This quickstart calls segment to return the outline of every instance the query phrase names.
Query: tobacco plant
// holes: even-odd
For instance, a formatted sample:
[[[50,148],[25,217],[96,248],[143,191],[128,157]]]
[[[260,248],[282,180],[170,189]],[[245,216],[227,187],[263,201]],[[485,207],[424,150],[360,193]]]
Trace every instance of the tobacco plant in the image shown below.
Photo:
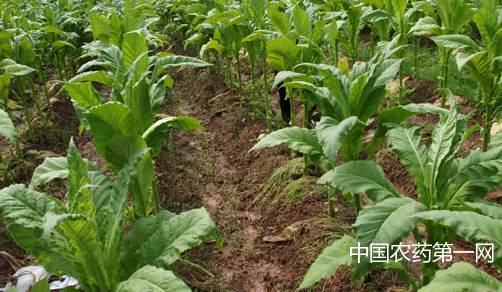
[[[443,91],[441,101],[441,106],[445,108],[447,82],[449,67],[449,61],[453,49],[442,46],[442,36],[452,34],[459,34],[461,30],[472,18],[474,14],[473,6],[466,1],[462,0],[434,0],[430,2],[420,2],[420,6],[423,11],[427,11],[430,15],[419,19],[411,30],[414,34],[430,36],[432,40],[436,42],[440,50],[441,72],[439,79],[440,87]],[[438,42],[435,41],[437,36]],[[436,12],[438,17],[436,17]]]
[[[108,162],[108,166],[118,173],[135,152],[151,146],[154,150],[137,165],[142,170],[137,173],[136,182],[131,185],[130,193],[133,199],[136,216],[148,217],[151,204],[155,213],[160,212],[160,203],[156,188],[152,157],[159,154],[167,132],[172,125],[186,131],[202,127],[197,121],[188,117],[172,117],[160,114],[162,118],[156,121],[157,114],[166,95],[166,86],[171,87],[173,81],[169,75],[160,76],[166,69],[176,66],[206,66],[208,63],[192,58],[180,56],[155,56],[149,57],[146,37],[142,33],[132,32],[123,35],[121,47],[111,44],[94,43],[89,50],[99,57],[81,66],[79,72],[97,65],[109,70],[90,71],[81,73],[65,84],[65,89],[73,100],[75,109],[83,127],[87,128],[93,135],[98,153]],[[92,87],[92,81],[102,83],[112,88],[108,102]]]
[[[494,105],[500,97],[502,70],[501,62],[502,58],[502,18],[499,17],[501,11],[497,1],[491,0],[485,0],[482,7],[476,10],[473,17],[474,21],[484,42],[480,46],[477,41],[463,35],[448,35],[438,36],[434,38],[435,42],[445,48],[454,49],[464,49],[470,51],[471,53],[460,52],[456,54],[456,60],[459,70],[466,67],[470,72],[471,76],[477,81],[482,94],[482,102],[485,112],[485,120],[483,124],[483,151],[488,150],[490,126],[492,119]]]
[[[35,69],[18,63],[11,59],[6,58],[0,61],[0,96],[2,99],[2,105],[4,110],[10,117],[9,100],[8,96],[9,88],[13,95],[18,97],[24,111],[25,119],[28,128],[29,134],[33,139],[35,134],[33,128],[29,109],[25,93],[25,87],[27,78]],[[15,78],[18,83],[19,89],[19,94],[10,86],[11,78]]]
[[[310,101],[320,109],[322,117],[315,130],[296,127],[276,131],[266,136],[254,146],[251,150],[283,144],[307,156],[316,165],[326,165],[330,169],[335,169],[339,150],[346,161],[355,160],[363,149],[363,143],[364,127],[369,118],[376,113],[385,94],[385,85],[393,79],[398,70],[401,60],[388,58],[393,52],[387,54],[377,56],[369,63],[354,65],[352,71],[348,72],[332,66],[321,64],[302,64],[298,65],[316,69],[319,75],[315,78],[294,72],[284,72],[277,78],[284,81],[284,85],[309,90],[313,93]],[[354,200],[357,212],[361,210],[359,194],[355,193]],[[322,86],[317,86],[308,79],[322,80]],[[334,209],[330,194],[330,210]]]
[[[417,243],[430,245],[432,256],[438,248],[437,244],[452,243],[459,235],[472,242],[487,241],[494,244],[497,249],[494,254],[494,263],[500,267],[502,262],[502,236],[499,230],[502,226],[500,219],[501,206],[487,202],[483,198],[489,190],[499,187],[502,183],[502,146],[494,147],[487,152],[471,151],[466,158],[460,158],[458,154],[462,145],[473,132],[479,129],[477,125],[467,130],[467,116],[460,114],[460,107],[451,95],[451,108],[448,114],[441,117],[432,134],[430,147],[425,145],[420,134],[421,127],[413,125],[392,125],[387,133],[388,144],[406,167],[413,178],[418,192],[417,200],[404,196],[398,192],[386,178],[381,168],[374,161],[350,161],[326,173],[320,180],[326,182],[339,189],[356,193],[364,192],[374,204],[362,210],[353,226],[355,238],[347,235],[326,249],[311,266],[300,288],[307,287],[336,271],[340,265],[352,265],[352,283],[356,282],[377,267],[397,268],[409,279],[414,289],[422,285],[421,291],[435,291],[439,286],[441,291],[476,291],[473,283],[488,282],[491,288],[501,289],[501,284],[486,274],[476,270],[467,264],[460,264],[443,272],[438,272],[439,266],[437,261],[424,262],[421,267],[422,275],[420,283],[415,283],[402,261],[386,263],[370,261],[370,257],[364,257],[359,261],[350,257],[349,248],[358,245],[369,248],[371,244],[379,243],[393,245],[398,244],[412,233]],[[458,278],[453,271],[458,271],[458,265],[465,267],[465,279]],[[418,226],[421,221],[425,226],[426,238],[423,242]],[[448,281],[457,283],[454,285],[443,285]]]
[[[221,248],[221,238],[210,216],[204,208],[191,210],[177,215],[164,210],[158,213],[156,217],[138,220],[133,226],[130,232],[124,235],[124,226],[129,186],[133,184],[138,171],[138,163],[148,154],[149,148],[138,150],[118,173],[114,182],[98,169],[97,164],[82,158],[72,140],[67,157],[48,158],[35,171],[29,189],[22,185],[13,185],[0,191],[0,211],[10,234],[19,246],[35,257],[40,264],[50,273],[75,277],[85,292],[105,292],[146,291],[150,289],[157,291],[191,291],[189,287],[168,268],[178,259],[183,251],[200,244],[205,240],[212,238],[216,239],[217,246]],[[37,192],[31,188],[57,178],[67,178],[68,191],[64,198],[64,202],[51,196]]]
[[[12,122],[8,113],[2,110],[0,110],[0,136],[2,136],[7,139],[10,143],[17,145],[17,137],[14,125]],[[0,164],[4,163],[3,162],[3,157],[1,151],[0,153]]]
[[[395,33],[393,38],[396,46],[403,46],[407,45],[409,38],[413,35],[411,30],[416,20],[416,15],[419,11],[415,6],[407,10],[408,0],[392,0],[391,5],[384,7],[389,10],[376,10],[368,14],[366,17],[369,21],[373,21],[377,22],[385,18],[389,22]],[[399,71],[399,87],[398,104],[402,104],[403,94],[404,94],[403,75],[403,68],[401,63]],[[398,58],[403,58],[402,49],[397,51]]]

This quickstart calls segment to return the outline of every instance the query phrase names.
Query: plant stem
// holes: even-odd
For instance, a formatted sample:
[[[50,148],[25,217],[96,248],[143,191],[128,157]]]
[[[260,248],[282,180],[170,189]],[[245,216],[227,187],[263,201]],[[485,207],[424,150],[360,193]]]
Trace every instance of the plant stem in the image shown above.
[[[231,89],[233,86],[232,80],[231,67],[231,57],[226,56],[226,75],[227,83]]]
[[[330,185],[328,193],[328,197],[329,215],[331,217],[335,217],[336,213],[335,214],[334,200],[334,191],[335,191]]]
[[[18,79],[20,93],[18,97],[23,107],[25,114],[25,118],[31,138],[34,140],[35,139],[34,130],[31,121],[28,105],[25,96],[25,83],[26,81],[24,76],[20,76]]]
[[[430,283],[439,267],[437,263],[431,260],[427,263],[423,263],[421,267],[422,273],[422,287]],[[427,244],[433,246],[437,243],[439,243],[440,238],[437,233],[439,231],[436,229],[441,227],[439,226],[434,226],[434,222],[432,226],[428,225],[426,226],[427,240]],[[431,250],[431,255],[433,254],[434,250]]]
[[[305,99],[304,102],[304,109],[303,126],[304,128],[308,128],[309,116],[309,110],[310,108],[308,99]],[[304,165],[303,174],[305,177],[308,173],[309,159],[307,155],[305,153],[304,155]],[[301,89],[299,89],[299,96],[300,100],[303,100],[304,98],[303,90]]]
[[[375,55],[374,54],[374,33],[372,33],[376,30],[375,29],[372,25],[371,27],[370,38],[370,46],[371,56]]]
[[[213,55],[215,59],[216,67],[216,71],[217,75],[221,75],[221,66],[218,54],[217,52],[213,52]]]
[[[252,94],[253,112],[253,119],[256,119],[257,115],[257,106],[256,89],[256,80],[255,75],[256,67],[255,69],[256,64],[250,60],[251,81],[252,87],[251,96]]]
[[[294,100],[293,91],[291,87],[286,87],[287,97],[288,99],[289,97],[290,105],[290,126],[295,126],[295,117]]]
[[[67,57],[69,58],[69,63],[70,61],[69,66],[70,69],[73,77],[74,76],[76,75],[76,70],[75,65],[76,63],[72,55],[71,54]]]
[[[447,79],[449,68],[449,61],[450,53],[448,49],[442,48],[441,51],[443,55],[441,59],[442,60],[442,64],[441,75],[442,73],[441,80],[441,89],[442,89],[441,106],[443,108],[445,108],[446,104],[446,94],[445,90],[447,87]]]
[[[59,53],[57,50],[54,57],[56,61],[56,65],[58,70],[58,75],[60,80],[63,80],[63,78],[61,66],[60,62]]]
[[[35,101],[35,107],[39,116],[44,124],[46,121],[45,116],[41,109],[40,102],[40,100],[33,81],[33,78],[29,78],[30,87],[33,100]]]
[[[332,65],[336,67],[337,65],[338,67],[338,61],[339,63],[338,56],[338,42],[336,39],[334,42],[334,46],[331,58],[332,60]]]
[[[272,129],[271,120],[271,112],[269,100],[268,89],[269,91],[268,84],[267,72],[268,70],[266,52],[266,46],[264,45],[263,55],[262,57],[263,69],[264,89],[264,94],[266,106],[266,110],[267,128],[267,133],[271,133]]]
[[[414,79],[418,80],[418,53],[420,42],[420,37],[414,37]]]
[[[244,96],[243,91],[242,81],[241,72],[241,64],[239,50],[236,50],[235,55],[235,57],[237,61],[237,70],[239,90],[239,95],[241,100],[243,100]]]
[[[64,80],[68,81],[69,80],[69,76],[68,71],[66,64],[65,56],[64,51],[61,57],[62,61],[62,67],[64,71],[65,77],[66,79]]]
[[[401,61],[399,69],[399,88],[398,101],[398,105],[400,105],[402,104],[403,96],[403,64]],[[401,59],[402,57],[402,51],[401,49],[398,53],[398,58]]]
[[[153,182],[152,183],[152,187],[154,208],[154,214],[156,215],[160,213],[161,207],[159,201],[159,197],[157,187],[157,178],[154,178]]]
[[[51,115],[53,114],[52,107],[51,105],[47,87],[43,70],[42,62],[39,58],[37,61],[37,73],[40,81],[43,85],[44,92],[45,98],[49,112]]]
[[[358,193],[354,194],[353,193],[355,206],[356,212],[356,216],[358,215],[362,208],[361,207],[360,194]]]
[[[485,152],[488,150],[489,136],[491,120],[492,110],[491,98],[491,94],[487,92],[485,99],[486,112],[485,113],[485,120],[483,126],[483,138],[482,151]]]
[[[16,138],[15,145],[16,153],[18,158],[21,159],[23,158],[23,153],[20,146],[19,141],[20,140]]]

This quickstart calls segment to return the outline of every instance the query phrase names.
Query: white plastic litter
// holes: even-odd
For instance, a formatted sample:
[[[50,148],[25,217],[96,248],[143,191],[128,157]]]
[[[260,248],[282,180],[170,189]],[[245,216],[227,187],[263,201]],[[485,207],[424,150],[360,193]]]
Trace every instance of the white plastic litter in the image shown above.
[[[57,290],[65,288],[69,286],[74,286],[78,284],[78,282],[75,278],[64,276],[62,276],[60,281],[54,281],[49,284],[50,288],[50,290]]]
[[[51,275],[41,266],[27,266],[29,267],[24,267],[18,270],[12,277],[17,278],[17,283],[16,287],[19,292],[24,292],[28,291],[31,287],[33,285],[41,279],[47,278]],[[74,278],[66,276],[61,276],[60,280],[49,283],[50,290],[59,290],[65,288],[69,286],[74,286],[78,284],[78,281]],[[11,281],[4,288],[0,288],[1,292],[5,291],[14,285]]]
[[[31,286],[41,279],[46,278],[50,275],[42,266],[27,266],[29,267],[24,267],[18,270],[13,276],[13,277],[17,278],[17,283],[16,287],[19,292],[25,292],[29,290]],[[0,289],[0,291],[4,291],[11,287],[13,283],[8,283],[4,289]]]

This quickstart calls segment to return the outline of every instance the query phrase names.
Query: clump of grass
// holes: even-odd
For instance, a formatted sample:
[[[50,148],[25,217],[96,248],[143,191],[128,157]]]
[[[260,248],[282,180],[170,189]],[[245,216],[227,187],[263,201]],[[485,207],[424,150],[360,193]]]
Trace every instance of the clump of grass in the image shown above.
[[[307,176],[303,176],[298,179],[289,181],[284,187],[281,192],[280,192],[273,198],[272,204],[276,204],[279,200],[283,199],[287,206],[300,203],[302,200],[312,192],[313,185],[314,185],[317,179],[316,177]]]
[[[284,199],[289,202],[296,201],[297,198],[303,198],[305,194],[304,186],[307,181],[313,182],[314,178],[302,177],[304,162],[302,156],[291,160],[274,170],[264,184],[260,193],[255,198],[252,205],[256,205],[258,209],[262,208],[265,204],[272,203],[272,205],[278,202],[279,200]]]

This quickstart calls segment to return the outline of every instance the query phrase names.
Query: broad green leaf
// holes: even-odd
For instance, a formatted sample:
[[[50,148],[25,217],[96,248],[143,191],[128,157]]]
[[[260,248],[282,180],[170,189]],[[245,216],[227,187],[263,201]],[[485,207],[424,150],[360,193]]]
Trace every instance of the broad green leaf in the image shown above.
[[[148,51],[147,42],[146,37],[142,33],[136,32],[130,32],[123,35],[123,40],[121,48],[122,50],[122,60],[125,70],[128,70],[137,58],[141,56]],[[142,59],[141,63],[137,69],[140,73],[146,71],[148,64],[148,57],[145,55]]]
[[[168,266],[175,262],[180,256],[183,251],[199,245],[205,240],[213,238],[216,240],[216,244],[221,250],[222,246],[222,240],[216,226],[212,220],[210,215],[205,208],[199,208],[184,212],[171,218],[169,221],[164,221],[161,228],[157,231],[142,245],[137,253],[139,266],[140,267],[151,264],[158,266]]]
[[[273,83],[272,87],[275,87],[282,83],[288,79],[297,81],[303,79],[307,79],[303,81],[309,81],[310,78],[306,75],[305,74],[292,71],[279,71],[275,76],[274,85]]]
[[[91,26],[91,30],[93,34],[94,39],[102,41],[104,43],[108,43],[109,41],[109,20],[104,17],[98,14],[93,12],[89,12],[88,15]]]
[[[104,48],[100,50],[100,54],[99,55],[100,59],[104,61],[103,66],[107,67],[115,76],[115,82],[123,82],[124,76],[126,71],[123,65],[122,58],[123,60],[123,54],[121,50],[117,46],[113,45],[109,45]]]
[[[201,49],[199,53],[200,58],[204,58],[204,56],[205,52],[211,49],[215,50],[220,53],[222,53],[224,49],[219,43],[217,40],[213,39],[212,38],[209,42],[203,45],[202,45]],[[246,39],[242,40],[245,41],[245,40]]]
[[[44,32],[49,33],[62,34],[63,32],[62,30],[58,28],[51,25],[49,25],[43,28],[43,30]]]
[[[172,55],[174,56],[168,56],[161,58],[156,61],[154,70],[152,74],[152,80],[156,80],[160,76],[162,72],[169,68],[181,66],[188,67],[202,67],[211,66],[213,65],[202,60],[196,58],[184,56]]]
[[[68,191],[65,197],[69,213],[74,214],[81,214],[94,220],[95,210],[90,190],[88,186],[90,183],[90,179],[87,175],[89,171],[95,171],[99,170],[96,164],[90,164],[85,161],[84,160],[76,147],[72,138],[70,141],[67,158],[67,164],[69,172],[68,175]]]
[[[285,144],[288,147],[294,150],[308,155],[315,164],[321,164],[325,158],[323,152],[322,146],[313,131],[308,129],[296,127],[291,127],[275,131],[261,139],[258,143],[253,146],[249,151],[267,147],[273,147],[281,144]]]
[[[44,160],[44,162],[36,168],[33,174],[29,187],[32,189],[48,182],[55,178],[67,178],[69,173],[68,169],[67,158],[65,157],[49,157]]]
[[[361,75],[351,82],[350,90],[348,94],[348,102],[350,110],[350,114],[358,117],[361,121],[365,122],[372,114],[369,113],[369,111],[364,111],[362,110],[365,105],[366,100],[365,100],[363,95],[368,77],[367,75]],[[380,104],[380,101],[377,102]]]
[[[279,11],[276,6],[270,6],[267,10],[267,14],[271,21],[275,29],[279,32],[284,36],[289,36],[290,32],[290,26],[289,21],[285,14]]]
[[[374,90],[378,88],[384,87],[395,78],[396,74],[399,70],[400,66],[404,60],[401,59],[388,59],[384,60],[380,66],[376,67],[377,71],[373,77],[376,77],[376,80],[373,86]]]
[[[418,217],[409,217],[415,214],[427,210],[426,206],[410,198],[404,197],[400,198],[390,198],[382,201],[373,206],[361,210],[353,227],[356,237],[356,242],[369,249],[371,244],[381,243],[390,245],[399,243],[410,234],[420,221]],[[357,259],[354,259],[354,266],[352,272],[352,283],[358,281],[373,269],[385,263],[371,262],[370,257],[363,257],[357,265]]]
[[[153,84],[150,89],[149,94],[150,99],[151,111],[153,114],[157,114],[160,108],[162,103],[164,100],[166,96],[166,86],[172,88],[172,83],[173,81],[170,75],[164,75],[159,81]],[[171,82],[171,84],[170,85],[167,83]]]
[[[502,54],[502,28],[500,28],[494,36],[491,45],[491,51],[494,56],[501,56]]]
[[[4,111],[0,109],[0,136],[2,136],[8,139],[11,143],[15,143],[16,141],[16,133],[14,125],[11,120],[7,112]]]
[[[123,239],[122,249],[120,255],[120,265],[121,269],[119,271],[121,279],[124,280],[128,278],[136,269],[138,264],[138,259],[135,254],[139,249],[157,230],[161,229],[163,223],[177,215],[166,210],[161,210],[154,218],[139,218],[134,224],[130,232],[125,235]]]
[[[356,245],[356,240],[352,237],[348,235],[344,235],[342,238],[336,241],[330,246],[324,249],[321,255],[316,259],[307,272],[299,288],[300,289],[306,288],[311,286],[320,280],[335,274],[338,268],[343,265],[348,266],[351,264],[352,260],[350,256],[350,247]]]
[[[5,71],[2,73],[10,74],[16,76],[23,76],[31,73],[36,71],[36,70],[32,68],[25,65],[19,64],[14,61],[10,59],[4,59],[0,61],[0,70],[1,70]]]
[[[410,117],[419,113],[429,113],[439,115],[444,115],[448,113],[448,110],[435,106],[431,104],[410,104],[405,106],[399,106],[382,110],[379,114],[377,118],[377,129],[374,135],[372,142],[366,147],[365,152],[371,157],[375,152],[385,136],[387,130],[386,123],[390,123],[399,124],[404,121]]]
[[[130,110],[123,104],[116,102],[108,102],[108,103],[92,107],[85,115],[85,117],[89,122],[90,126],[90,130],[94,137],[97,151],[101,155],[105,157],[107,142],[115,136],[130,136],[140,134],[137,122]]]
[[[334,168],[338,156],[338,152],[347,135],[353,127],[357,122],[357,117],[352,116],[340,122],[330,117],[321,117],[321,119],[316,125],[315,131],[318,138],[322,146],[323,152],[330,162]]]
[[[78,75],[73,78],[69,81],[70,85],[72,83],[78,83],[87,81],[91,81],[101,83],[111,87],[113,84],[113,79],[107,75],[105,71],[92,71],[88,72],[85,72]],[[88,91],[87,87],[86,90]],[[84,85],[87,86],[89,85]]]
[[[312,30],[312,25],[308,16],[305,12],[300,6],[296,5],[293,10],[293,23],[295,31],[295,32],[304,37],[309,38],[310,38]]]
[[[420,18],[411,29],[410,31],[415,35],[425,36],[431,34],[431,30],[435,28],[435,29],[439,29],[439,26],[437,22],[433,17],[427,16],[426,17]]]
[[[136,126],[140,132],[144,131],[153,123],[155,119],[155,115],[152,111],[150,100],[148,85],[145,79],[143,79],[136,83],[132,88],[132,90],[126,90],[124,101],[125,104],[134,116],[137,122]]]
[[[502,146],[502,131],[501,133],[497,133],[493,135],[491,135],[490,140],[489,149],[493,149]]]
[[[439,291],[444,292],[498,292],[502,291],[502,284],[495,278],[483,271],[474,267],[470,263],[464,262],[456,262],[447,269],[438,271],[430,283],[417,291],[422,292],[435,292]]]
[[[451,28],[454,34],[455,33],[459,33],[466,23],[467,23],[472,19],[475,12],[472,8],[472,6],[467,3],[466,3],[456,6],[452,12],[453,16],[451,19]],[[460,1],[453,1],[453,3],[458,3],[462,1]]]
[[[500,174],[502,171],[502,157],[495,160],[480,161],[464,169],[458,170],[456,174],[452,177],[449,180],[445,186],[441,191],[438,201],[444,208],[449,209],[460,204],[465,201],[472,201],[476,198],[483,198],[489,190],[499,187],[502,183],[502,178]]]
[[[400,22],[404,20],[406,11],[407,3],[407,1],[405,0],[391,0],[392,6],[392,7],[394,10],[396,15]]]
[[[337,104],[336,99],[330,93],[327,88],[323,87],[318,87],[313,84],[309,82],[301,81],[291,81],[285,84],[285,85],[293,88],[304,89],[308,90],[314,94],[308,96],[309,100],[318,107],[323,117],[324,116],[328,116],[333,118],[336,120],[343,120],[343,115],[340,108]]]
[[[44,266],[50,273],[74,275],[75,272],[69,261],[53,250],[45,243],[43,237],[43,216],[48,212],[52,212],[60,214],[64,211],[60,201],[47,196],[32,190],[27,189],[24,185],[12,185],[7,188],[0,190],[0,210],[3,219],[8,229],[10,235],[16,242],[21,247],[30,254],[34,256],[40,264]]]
[[[140,150],[148,147],[144,140],[139,136],[115,136],[108,140],[106,146],[105,150],[104,157],[108,163],[116,173],[126,165],[133,156],[135,154]]]
[[[124,215],[126,203],[128,198],[127,194],[130,186],[134,183],[141,168],[137,168],[140,162],[146,159],[149,160],[148,153],[150,149],[146,148],[135,153],[125,166],[118,172],[116,181],[114,185],[113,190],[109,195],[108,205],[100,210],[102,218],[101,224],[105,227],[106,232],[106,236],[103,242],[103,255],[105,268],[110,276],[114,277],[109,280],[113,283],[118,283],[118,274],[121,249],[124,230],[123,226],[125,217]]]
[[[80,106],[85,109],[88,109],[95,106],[102,104],[103,100],[98,92],[94,90],[91,82],[77,83],[73,83],[69,82],[65,84],[65,89],[71,98]],[[75,78],[77,78],[82,75],[80,75]]]
[[[46,278],[42,278],[44,279],[41,279],[32,286],[30,290],[32,292],[49,292],[51,291],[49,286],[48,279]]]
[[[419,195],[421,194],[425,194],[425,188],[424,181],[426,174],[427,152],[427,148],[422,142],[420,134],[420,126],[400,126],[387,131],[388,144],[396,154],[398,154],[400,160],[406,167],[412,176],[417,187]]]
[[[498,23],[498,11],[495,7],[491,7],[489,11],[485,6],[484,8],[479,9],[475,10],[475,15],[474,13],[473,19],[482,37],[484,46],[490,51],[490,46],[492,42],[493,37],[500,26]],[[490,3],[490,1],[485,1],[485,3]]]
[[[108,209],[109,202],[113,196],[110,195],[113,189],[114,184],[106,175],[104,171],[91,171],[87,174],[90,180],[90,184],[88,185],[90,190],[95,210],[95,217],[97,228],[99,242],[105,242],[106,235],[109,231],[105,223],[104,225],[106,213],[107,212],[102,210]]]
[[[273,39],[267,42],[267,58],[268,62],[273,69],[277,71],[286,71],[291,69],[298,61],[298,55],[299,49],[296,45],[292,40],[283,37]]]
[[[475,70],[478,74],[482,74],[487,75],[490,64],[490,60],[486,51],[482,51],[469,55],[461,52],[456,55],[456,61],[458,69],[460,70],[466,65],[468,65]],[[483,76],[484,78],[488,78],[490,76]],[[481,83],[483,81],[477,80]]]
[[[69,47],[75,50],[76,50],[75,45],[74,47],[71,43],[64,41],[59,40],[52,43],[52,48],[57,50],[65,47]]]
[[[152,125],[144,132],[142,136],[148,146],[152,148],[153,152],[152,155],[153,157],[157,156],[160,152],[163,144],[165,140],[167,131],[172,127],[176,127],[181,129],[186,132],[191,130],[203,128],[198,121],[194,119],[189,117],[180,116],[178,117],[167,117],[157,121]]]
[[[429,206],[435,203],[438,195],[436,191],[436,180],[440,172],[439,170],[444,160],[447,159],[456,143],[455,139],[457,132],[457,115],[459,111],[459,107],[453,100],[449,114],[440,119],[433,131],[431,139],[432,141],[427,154],[427,159],[425,183],[426,187],[430,193],[428,196],[421,197],[426,200],[422,202]]]
[[[73,275],[86,290],[97,289],[109,289],[111,285],[105,270],[102,246],[99,242],[95,227],[95,223],[81,215],[71,215],[69,214],[57,215],[49,211],[44,217],[44,227],[51,235],[59,229],[66,236],[66,242],[59,248],[65,248],[69,245],[73,251],[73,255],[69,259],[72,263],[73,267],[77,270],[77,275]],[[57,244],[62,241],[56,242],[51,239],[51,244]],[[54,250],[58,250],[58,246],[54,246]]]
[[[457,49],[468,48],[476,52],[480,51],[482,50],[477,43],[470,38],[466,36],[457,34],[458,35],[443,35],[432,37],[431,38],[437,45],[444,48]]]
[[[465,202],[466,205],[470,207],[478,210],[483,214],[492,217],[492,218],[502,220],[502,206],[499,204],[486,201],[482,199],[480,199],[473,202]]]
[[[472,242],[493,243],[496,250],[494,254],[494,262],[500,267],[502,264],[502,231],[502,220],[496,219],[473,212],[461,211],[434,210],[419,213],[415,215],[423,220],[432,220],[442,225],[450,227],[454,232]]]
[[[151,266],[148,265],[138,270],[127,280],[120,283],[117,288],[116,292],[191,292],[192,290],[179,278],[171,271],[169,271]]]
[[[387,198],[397,197],[401,197],[401,196],[387,179],[381,168],[373,161],[350,161],[340,166],[339,166],[323,175],[318,181],[318,183],[329,183],[336,188],[345,191],[356,193],[365,192],[370,199],[376,202],[380,202]]]

